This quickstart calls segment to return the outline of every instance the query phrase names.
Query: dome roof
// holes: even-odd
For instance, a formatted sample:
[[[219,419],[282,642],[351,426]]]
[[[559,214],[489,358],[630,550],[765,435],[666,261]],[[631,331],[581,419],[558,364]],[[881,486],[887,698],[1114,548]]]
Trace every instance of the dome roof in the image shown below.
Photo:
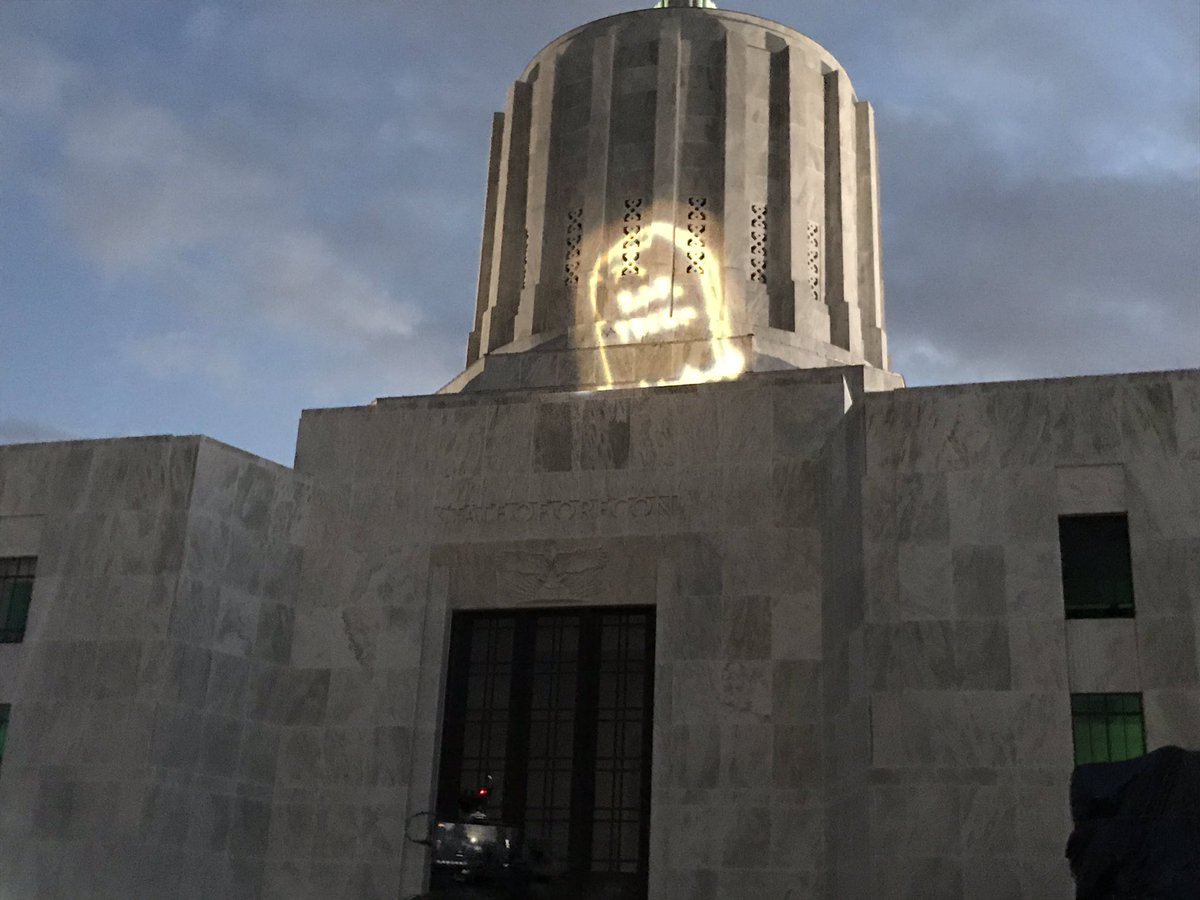
[[[823,48],[798,32],[755,16],[716,9],[711,0],[658,0],[657,7],[611,16],[576,29],[543,47],[510,90],[505,110],[495,116],[474,327],[468,340],[467,367],[444,391],[555,387],[577,389],[692,383],[781,368],[857,365],[888,371],[879,252],[874,123],[869,105],[858,100],[843,69]],[[676,7],[706,9],[705,14],[657,14]]]

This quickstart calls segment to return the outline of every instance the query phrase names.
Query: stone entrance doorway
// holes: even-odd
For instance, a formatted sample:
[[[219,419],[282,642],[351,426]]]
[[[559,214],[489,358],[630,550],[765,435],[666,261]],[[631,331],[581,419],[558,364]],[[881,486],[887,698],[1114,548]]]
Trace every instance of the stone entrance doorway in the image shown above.
[[[461,796],[491,784],[486,810],[489,819],[522,829],[525,858],[548,885],[559,885],[575,897],[646,898],[648,858],[655,615],[653,607],[597,607],[527,611],[454,613],[445,705],[437,807],[439,820],[462,820]]]

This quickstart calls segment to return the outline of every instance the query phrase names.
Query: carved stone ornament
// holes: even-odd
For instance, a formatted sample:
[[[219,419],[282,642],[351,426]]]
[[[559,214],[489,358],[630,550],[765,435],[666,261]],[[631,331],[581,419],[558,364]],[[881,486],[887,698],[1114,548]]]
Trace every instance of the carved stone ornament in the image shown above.
[[[585,602],[595,597],[599,591],[602,571],[607,561],[607,553],[599,548],[541,553],[526,551],[509,551],[500,555],[497,575],[498,587],[504,601],[525,604],[556,602]]]

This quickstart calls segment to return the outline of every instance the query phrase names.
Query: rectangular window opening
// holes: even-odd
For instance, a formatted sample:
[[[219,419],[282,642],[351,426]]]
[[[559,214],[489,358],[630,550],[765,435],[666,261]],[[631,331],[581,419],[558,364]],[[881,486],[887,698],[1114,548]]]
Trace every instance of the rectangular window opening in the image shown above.
[[[1145,731],[1141,695],[1129,693],[1093,694],[1071,694],[1072,727],[1075,765],[1103,762],[1116,762],[1144,755],[1146,751]]]
[[[2,766],[11,707],[7,704],[0,704],[0,766]]]
[[[1117,514],[1060,516],[1059,527],[1063,590],[1066,618],[1109,618],[1132,617],[1134,613],[1133,581],[1127,515]]]
[[[34,581],[36,565],[36,557],[10,557],[0,559],[0,643],[14,643],[22,641],[25,634]]]

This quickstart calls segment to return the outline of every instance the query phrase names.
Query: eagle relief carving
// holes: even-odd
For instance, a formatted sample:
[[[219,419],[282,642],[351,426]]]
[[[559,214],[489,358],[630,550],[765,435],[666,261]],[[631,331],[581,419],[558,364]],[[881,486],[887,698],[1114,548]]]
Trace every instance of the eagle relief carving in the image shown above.
[[[543,553],[527,551],[511,551],[501,554],[497,575],[498,587],[504,596],[519,604],[529,604],[551,602],[582,602],[592,599],[599,591],[602,570],[607,560],[607,553],[600,549],[581,549],[568,551],[552,551]]]

